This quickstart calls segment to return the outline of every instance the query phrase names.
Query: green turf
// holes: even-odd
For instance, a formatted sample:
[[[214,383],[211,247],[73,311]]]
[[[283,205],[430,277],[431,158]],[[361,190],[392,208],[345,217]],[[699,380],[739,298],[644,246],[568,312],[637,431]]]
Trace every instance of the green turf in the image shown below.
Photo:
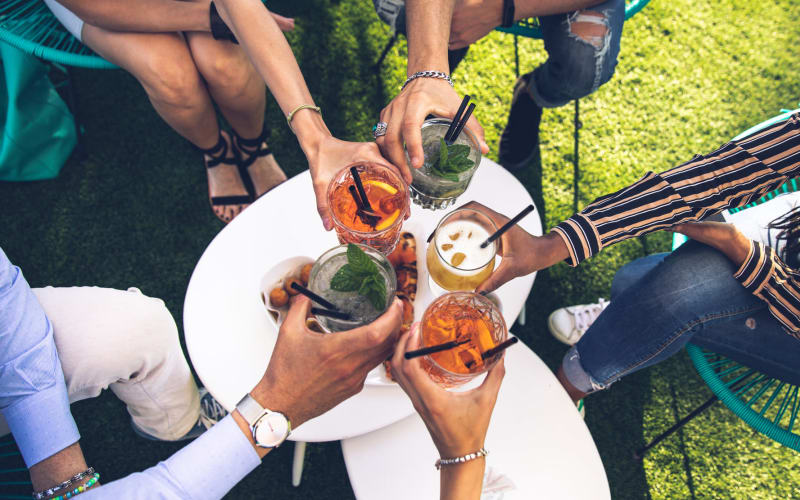
[[[96,285],[123,288],[136,285],[148,294],[163,297],[180,325],[184,292],[196,260],[221,227],[207,206],[205,179],[198,154],[159,119],[136,82],[122,71],[75,71],[78,99],[86,129],[87,159],[69,161],[56,181],[0,185],[0,244],[35,286]],[[632,182],[649,170],[658,171],[710,150],[741,131],[777,113],[780,107],[795,107],[800,99],[799,3],[789,0],[771,2],[655,0],[626,25],[616,77],[582,102],[580,204]],[[657,367],[630,376],[587,402],[587,421],[605,465],[614,498],[800,498],[798,455],[751,431],[724,407],[716,406],[651,452],[642,463],[631,460],[631,451],[711,395],[683,353]],[[397,44],[377,74],[372,67],[389,35],[367,0],[281,1],[274,10],[297,17],[297,29],[289,37],[314,95],[334,133],[341,138],[367,140],[380,109],[394,94],[405,76],[405,43]],[[657,234],[611,247],[574,270],[562,264],[539,274],[528,302],[529,323],[513,330],[553,368],[565,350],[546,333],[545,318],[553,308],[605,297],[614,271],[627,260],[668,248],[669,235]],[[102,472],[105,482],[148,467],[180,447],[145,442],[132,435],[124,407],[110,394],[73,405],[88,460]],[[275,452],[231,494],[230,498],[352,498],[339,444],[310,445],[301,488],[290,487],[291,444]],[[455,75],[457,91],[473,95],[495,160],[498,138],[504,125],[514,78],[512,36],[494,33],[473,47]],[[540,206],[548,228],[572,213],[572,106],[544,112],[541,137],[541,164],[520,176]],[[272,146],[289,176],[306,169],[304,157],[273,103],[268,110]],[[546,58],[541,41],[520,40],[521,67],[532,68]]]

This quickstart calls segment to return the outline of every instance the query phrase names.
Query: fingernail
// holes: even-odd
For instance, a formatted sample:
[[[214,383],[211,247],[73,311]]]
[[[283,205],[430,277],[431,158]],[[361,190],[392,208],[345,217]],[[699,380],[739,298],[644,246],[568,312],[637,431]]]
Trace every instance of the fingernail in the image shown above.
[[[323,219],[323,224],[326,231],[330,231],[333,227],[331,219],[326,217],[326,218]]]
[[[418,168],[420,167],[422,162],[421,161],[419,158],[420,157],[412,157],[411,161],[412,165],[414,168]]]

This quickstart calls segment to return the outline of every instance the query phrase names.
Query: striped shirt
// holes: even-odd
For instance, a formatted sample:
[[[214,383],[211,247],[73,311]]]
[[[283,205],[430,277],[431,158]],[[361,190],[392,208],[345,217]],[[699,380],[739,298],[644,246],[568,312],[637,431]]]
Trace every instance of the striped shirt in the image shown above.
[[[552,229],[563,238],[569,251],[568,263],[573,266],[594,255],[607,246],[629,238],[668,228],[680,223],[697,221],[726,209],[742,206],[777,188],[789,178],[800,176],[800,113],[740,140],[730,142],[708,155],[698,155],[687,162],[660,174],[649,172],[637,182],[617,192],[598,198],[583,210]],[[747,289],[766,302],[771,313],[793,336],[800,339],[800,274],[783,263],[772,249],[758,242],[752,242],[748,257],[734,276]]]

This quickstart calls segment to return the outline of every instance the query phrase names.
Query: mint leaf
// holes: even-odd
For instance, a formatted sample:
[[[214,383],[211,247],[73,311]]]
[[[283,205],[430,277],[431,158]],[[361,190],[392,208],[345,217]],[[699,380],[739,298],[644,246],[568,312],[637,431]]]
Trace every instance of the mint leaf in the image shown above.
[[[440,138],[440,145],[439,154],[437,160],[431,167],[431,174],[455,182],[459,180],[458,174],[471,169],[475,162],[469,159],[470,147],[462,144],[447,145],[444,139]]]
[[[348,264],[344,264],[336,273],[331,280],[330,286],[333,290],[345,292],[358,290],[361,284],[362,279],[358,274],[354,272],[352,267]]]
[[[357,245],[351,243],[348,244],[347,253],[348,263],[354,273],[360,276],[379,273],[377,267],[362,249]]]
[[[374,274],[367,277],[363,280],[359,289],[359,294],[368,299],[373,307],[378,311],[383,310],[386,304],[386,286],[380,275],[374,275]]]
[[[439,152],[438,161],[434,166],[443,171],[446,167],[449,153],[447,144],[443,138],[440,138],[440,147]]]

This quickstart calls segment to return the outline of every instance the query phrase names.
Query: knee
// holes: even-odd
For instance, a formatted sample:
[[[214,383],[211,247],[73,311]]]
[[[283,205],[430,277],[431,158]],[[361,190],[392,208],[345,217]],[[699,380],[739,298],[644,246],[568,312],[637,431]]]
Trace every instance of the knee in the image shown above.
[[[202,101],[202,96],[205,91],[199,74],[191,58],[171,57],[167,54],[152,54],[146,64],[145,74],[140,76],[140,80],[147,91],[151,99],[167,105],[179,108],[194,108]]]
[[[130,330],[131,334],[128,347],[141,353],[148,353],[148,358],[160,358],[171,355],[175,351],[180,349],[177,326],[171,314],[162,300],[143,295],[136,289],[129,289],[127,293],[135,294],[128,303],[131,326]]]
[[[582,10],[569,15],[566,20],[566,27],[569,37],[573,42],[568,45],[567,53],[563,54],[558,65],[564,85],[564,91],[573,99],[578,99],[586,96],[611,79],[614,73],[615,64],[611,64],[606,60],[612,56],[611,45],[611,30],[607,14],[591,10]]]
[[[240,50],[230,50],[228,51],[220,51],[212,56],[204,58],[198,66],[203,77],[210,87],[229,96],[237,96],[245,92],[252,80],[257,78],[255,71],[246,56]]]

